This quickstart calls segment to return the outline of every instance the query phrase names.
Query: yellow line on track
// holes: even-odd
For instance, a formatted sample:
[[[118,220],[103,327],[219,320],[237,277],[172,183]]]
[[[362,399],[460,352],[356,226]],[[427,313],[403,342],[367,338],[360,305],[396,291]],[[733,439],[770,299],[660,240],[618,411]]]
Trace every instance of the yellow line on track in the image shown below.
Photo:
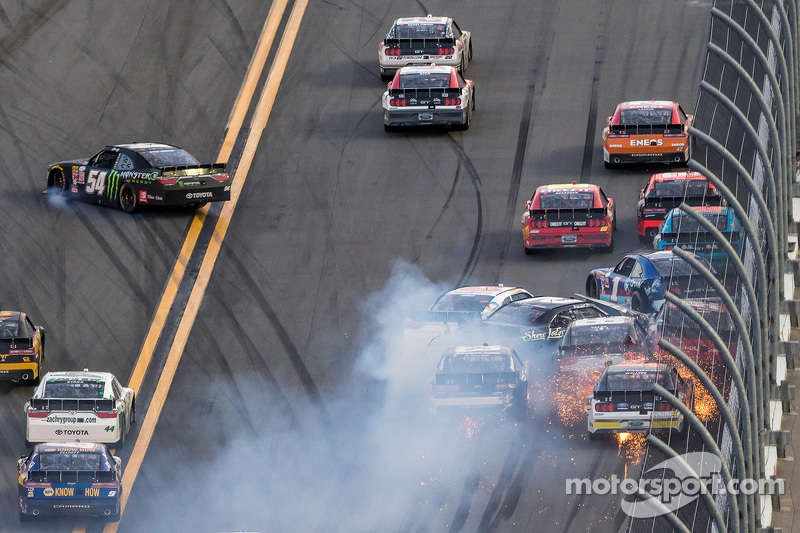
[[[297,0],[292,10],[272,67],[252,120],[252,126],[232,185],[231,198],[223,207],[181,320],[165,364],[130,458],[125,468],[122,481],[124,488],[122,503],[123,512],[147,450],[151,441],[168,393],[208,284],[230,222],[270,113],[304,14],[309,0]],[[103,533],[115,533],[120,522],[108,522]]]

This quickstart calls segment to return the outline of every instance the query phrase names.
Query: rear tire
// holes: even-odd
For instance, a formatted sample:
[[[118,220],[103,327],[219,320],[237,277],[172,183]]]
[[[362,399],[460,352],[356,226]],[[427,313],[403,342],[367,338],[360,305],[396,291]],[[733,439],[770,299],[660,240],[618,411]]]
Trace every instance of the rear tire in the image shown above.
[[[588,277],[586,283],[586,295],[592,298],[598,299],[599,294],[599,290],[597,284],[597,282],[594,277]]]
[[[382,81],[387,82],[393,79],[394,75],[395,74],[391,74],[387,73],[382,69],[380,75]]]
[[[613,169],[617,166],[613,163],[608,161],[604,161],[604,165],[606,169]]]
[[[384,123],[384,128],[385,132],[394,132],[398,131],[396,126],[392,126],[385,124]]]
[[[631,308],[632,310],[644,313],[649,313],[653,311],[652,307],[649,302],[646,298],[642,296],[641,292],[635,292],[631,298]]]
[[[534,255],[536,252],[537,251],[531,248],[525,247],[524,248],[525,255]]]
[[[63,171],[57,169],[52,171],[48,177],[48,181],[47,185],[48,189],[52,188],[56,189],[57,193],[64,195],[67,193],[67,185],[66,180],[64,176]]]
[[[132,214],[137,210],[138,204],[138,199],[133,186],[128,183],[124,183],[120,188],[119,193],[119,200],[120,208],[127,213]]]

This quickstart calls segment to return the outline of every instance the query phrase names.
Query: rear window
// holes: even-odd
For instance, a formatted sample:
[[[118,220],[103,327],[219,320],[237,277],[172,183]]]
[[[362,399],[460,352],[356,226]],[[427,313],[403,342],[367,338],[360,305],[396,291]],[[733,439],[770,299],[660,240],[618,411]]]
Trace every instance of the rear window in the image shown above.
[[[573,325],[570,331],[570,335],[568,341],[570,345],[580,345],[598,343],[622,342],[628,334],[633,340],[635,333],[630,324],[624,323],[616,324],[589,325],[576,327]]]
[[[440,371],[449,373],[472,372],[507,372],[514,371],[510,357],[504,354],[481,353],[469,354],[457,354],[443,357],[439,367]]]
[[[672,215],[671,230],[674,233],[680,232],[685,233],[694,233],[701,232],[705,233],[706,229],[701,226],[695,219],[685,214],[676,215]],[[728,231],[728,219],[727,215],[721,214],[703,214],[704,218],[713,224],[715,228],[721,231]]]
[[[708,187],[708,182],[704,180],[673,180],[669,181],[655,182],[653,187],[648,190],[645,198],[666,197],[696,197],[717,196],[715,191]]]
[[[638,108],[636,109],[622,109],[620,113],[620,125],[664,125],[672,123],[672,109],[668,108]]]
[[[482,312],[492,298],[491,296],[487,295],[448,294],[441,297],[434,305],[431,310],[434,311],[453,311],[474,312],[478,313]]]
[[[587,209],[594,207],[594,193],[587,191],[548,191],[540,194],[540,209]]]
[[[105,385],[102,381],[86,380],[55,380],[46,382],[42,398],[51,399],[75,398],[88,399],[102,399]]]
[[[0,319],[0,338],[12,338],[16,337],[20,335],[20,324],[18,318],[14,317],[15,318],[4,318]]]
[[[388,36],[389,38],[404,39],[420,39],[443,38],[448,37],[448,25],[443,23],[413,23],[409,24],[396,24]]]
[[[607,390],[614,391],[644,391],[651,390],[657,378],[658,384],[668,389],[674,389],[669,373],[656,371],[629,370],[622,372],[609,372],[607,375]]]
[[[438,88],[450,88],[451,77],[450,73],[437,73],[431,72],[429,73],[405,73],[401,74],[398,87],[401,89]]]
[[[174,166],[196,165],[200,163],[185,151],[177,148],[166,148],[162,149],[149,149],[140,153],[150,165],[157,168],[161,167]]]
[[[493,313],[488,320],[498,322],[524,326],[533,324],[542,315],[548,310],[546,308],[517,305],[510,304],[502,307]]]
[[[101,454],[84,452],[70,453],[56,452],[58,453],[42,453],[38,454],[39,460],[39,470],[53,471],[54,470],[70,471],[79,470],[100,470],[101,466]]]

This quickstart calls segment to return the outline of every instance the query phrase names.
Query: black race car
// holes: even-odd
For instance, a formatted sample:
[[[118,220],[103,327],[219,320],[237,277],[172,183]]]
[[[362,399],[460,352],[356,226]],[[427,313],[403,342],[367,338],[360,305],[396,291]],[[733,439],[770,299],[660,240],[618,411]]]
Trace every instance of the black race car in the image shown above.
[[[231,180],[223,164],[201,164],[183,149],[171,145],[151,143],[135,143],[106,147],[87,160],[82,159],[57,163],[48,168],[47,187],[70,197],[88,202],[119,207],[132,214],[142,205],[199,207],[211,201],[224,201],[230,199]]]

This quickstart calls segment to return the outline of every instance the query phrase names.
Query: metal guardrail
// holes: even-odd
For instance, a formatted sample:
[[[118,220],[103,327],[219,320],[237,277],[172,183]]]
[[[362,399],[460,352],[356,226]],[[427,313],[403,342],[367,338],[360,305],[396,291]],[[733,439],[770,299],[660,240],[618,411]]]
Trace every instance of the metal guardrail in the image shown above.
[[[663,336],[659,346],[665,355],[677,359],[711,395],[723,422],[701,418],[674,396],[658,391],[685,416],[693,431],[685,441],[665,442],[651,434],[642,470],[643,477],[651,461],[656,465],[666,459],[680,460],[679,452],[704,451],[720,457],[724,481],[760,480],[774,476],[767,471],[765,446],[778,446],[780,456],[788,433],[772,427],[771,402],[781,402],[786,413],[790,396],[785,382],[778,383],[779,361],[788,347],[781,335],[779,320],[784,292],[784,271],[789,271],[788,236],[792,224],[791,197],[796,185],[798,90],[800,55],[800,0],[715,0],[711,13],[711,27],[704,72],[696,108],[689,168],[702,173],[714,184],[741,221],[744,236],[741,248],[735,249],[722,233],[686,203],[679,207],[701,226],[694,234],[682,234],[680,241],[705,242],[710,234],[718,244],[713,253],[723,254],[724,267],[714,273],[677,245],[674,249],[708,284],[708,288],[721,296],[739,335],[734,339],[722,339],[717,329],[678,296],[667,294],[667,304],[676,306],[692,320],[716,351],[715,362],[700,364],[685,353],[683,348]],[[739,491],[735,498],[729,492],[703,498],[677,509],[664,507],[662,502],[650,502],[661,511],[659,517],[630,520],[629,531],[767,531],[763,501],[780,502],[775,495]],[[654,498],[649,494],[638,494],[642,506]]]

